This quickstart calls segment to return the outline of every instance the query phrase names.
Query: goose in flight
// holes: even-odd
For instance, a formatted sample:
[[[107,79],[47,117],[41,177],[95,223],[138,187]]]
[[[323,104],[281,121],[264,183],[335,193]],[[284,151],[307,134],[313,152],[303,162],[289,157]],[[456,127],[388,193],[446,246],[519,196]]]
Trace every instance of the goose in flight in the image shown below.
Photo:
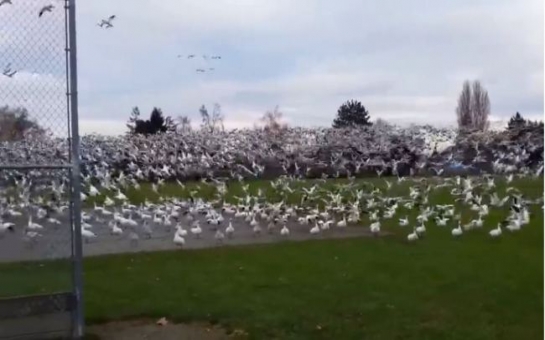
[[[206,71],[203,69],[196,69],[196,72],[204,73]]]
[[[186,57],[189,59],[191,59],[195,57],[195,55],[193,54],[191,54]]]
[[[107,19],[102,19],[100,23],[96,24],[100,27],[110,28],[113,27],[112,21],[116,18],[116,15],[112,15]]]
[[[211,59],[221,59],[221,56],[212,56]]]
[[[42,15],[46,12],[52,12],[52,11],[54,7],[55,6],[51,4],[49,5],[43,6],[40,10],[38,15],[40,16],[38,17],[42,17]]]
[[[11,5],[12,3],[12,1],[10,0],[0,0],[0,7],[3,5],[7,4]]]
[[[2,73],[4,75],[10,78],[12,78],[17,72],[17,70],[12,70],[11,67],[11,63],[8,63],[4,69]]]
[[[6,76],[10,78],[12,78],[17,72],[18,71],[14,70],[13,71],[5,73],[2,73]]]

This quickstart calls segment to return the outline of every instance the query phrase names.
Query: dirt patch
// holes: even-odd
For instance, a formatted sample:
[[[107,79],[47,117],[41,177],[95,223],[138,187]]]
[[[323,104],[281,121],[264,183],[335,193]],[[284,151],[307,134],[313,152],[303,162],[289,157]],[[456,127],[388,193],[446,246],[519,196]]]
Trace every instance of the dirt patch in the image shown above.
[[[128,321],[117,321],[87,327],[87,332],[91,335],[90,339],[111,340],[146,340],[150,339],[163,340],[216,340],[233,339],[233,336],[229,336],[225,330],[217,326],[206,324],[195,323],[189,324],[176,324],[170,322],[163,326],[157,324],[155,320],[132,320]]]

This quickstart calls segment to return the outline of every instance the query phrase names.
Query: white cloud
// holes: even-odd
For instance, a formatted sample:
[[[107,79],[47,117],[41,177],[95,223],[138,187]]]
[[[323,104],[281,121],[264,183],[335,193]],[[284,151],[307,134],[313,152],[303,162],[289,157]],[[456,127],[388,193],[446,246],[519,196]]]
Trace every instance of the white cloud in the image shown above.
[[[0,77],[0,101],[1,105],[7,105],[13,107],[23,107],[27,109],[31,118],[37,121],[40,125],[49,129],[58,136],[68,136],[67,101],[65,79],[49,74],[45,74],[31,73],[23,70],[11,78],[4,76]]]
[[[109,136],[114,136],[123,133],[127,130],[126,122],[118,120],[98,119],[80,119],[79,131],[81,135],[92,134],[99,134]]]

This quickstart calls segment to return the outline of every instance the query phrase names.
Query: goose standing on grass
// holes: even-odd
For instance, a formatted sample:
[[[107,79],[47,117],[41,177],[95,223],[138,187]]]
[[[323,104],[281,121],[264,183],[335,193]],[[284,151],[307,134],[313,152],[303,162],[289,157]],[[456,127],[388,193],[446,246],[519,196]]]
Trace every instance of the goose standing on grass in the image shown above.
[[[14,226],[15,228],[15,224],[11,222],[0,222],[0,237],[4,237],[3,236],[6,232],[10,232],[12,233],[15,231]]]
[[[176,231],[174,234],[173,243],[177,246],[181,247],[185,245],[185,238],[181,235],[180,230],[176,230]]]
[[[252,229],[254,237],[255,236],[256,236],[260,235],[262,230],[259,224],[260,223],[258,223],[254,225]]]
[[[283,226],[280,231],[280,235],[285,237],[289,236],[290,232],[286,225],[283,225]]]
[[[407,239],[409,242],[413,242],[419,239],[418,233],[414,230],[413,231],[413,232],[407,235]]]
[[[346,215],[343,215],[343,219],[337,223],[337,227],[341,228],[345,228],[347,226],[347,222]]]
[[[319,228],[317,221],[314,226],[310,230],[310,234],[315,235],[319,234],[320,232],[320,226]]]
[[[218,228],[217,229],[215,233],[214,237],[219,244],[222,244],[224,239],[225,239],[225,234],[220,230],[222,229]]]
[[[370,230],[371,232],[374,236],[378,236],[381,230],[381,225],[380,221],[375,221],[377,222],[373,222],[370,226]]]
[[[32,216],[29,216],[28,224],[27,225],[27,229],[30,230],[41,230],[45,228],[41,225],[32,221]]]
[[[202,233],[202,229],[201,228],[198,219],[196,222],[190,230],[190,231],[194,236],[194,237],[198,239],[200,238]]]
[[[129,242],[131,247],[135,247],[138,246],[139,242],[139,237],[137,233],[133,230],[131,230],[129,234]]]
[[[231,239],[233,237],[235,229],[234,228],[231,221],[229,221],[229,223],[225,230],[225,235],[226,233],[227,238]]]
[[[82,228],[81,234],[83,238],[85,241],[85,243],[89,243],[89,241],[96,238],[97,236],[95,233],[88,229]]]
[[[462,235],[463,234],[463,230],[459,221],[457,227],[452,229],[451,232],[452,236],[457,237]]]
[[[502,233],[501,224],[502,223],[498,223],[497,228],[493,229],[489,231],[489,235],[494,238],[500,237]]]
[[[422,236],[426,231],[426,228],[424,224],[425,223],[421,223],[420,225],[415,228],[415,231],[420,235],[418,236]]]
[[[111,229],[111,234],[117,236],[122,235],[123,231],[124,230],[120,228],[117,221],[115,221],[112,226]]]

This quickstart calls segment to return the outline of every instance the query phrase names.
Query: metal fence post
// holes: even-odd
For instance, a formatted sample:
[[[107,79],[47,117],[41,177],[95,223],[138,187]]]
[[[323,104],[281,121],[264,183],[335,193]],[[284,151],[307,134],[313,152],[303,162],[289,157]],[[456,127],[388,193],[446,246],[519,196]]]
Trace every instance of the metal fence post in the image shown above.
[[[72,195],[71,199],[73,208],[72,212],[74,241],[73,264],[74,294],[76,299],[76,306],[73,318],[73,337],[79,339],[83,337],[84,333],[84,316],[83,293],[83,265],[82,242],[81,217],[81,190],[79,134],[78,106],[77,73],[76,14],[76,0],[68,0],[69,62],[69,77],[71,135],[71,155],[72,167],[71,171],[72,179]]]

